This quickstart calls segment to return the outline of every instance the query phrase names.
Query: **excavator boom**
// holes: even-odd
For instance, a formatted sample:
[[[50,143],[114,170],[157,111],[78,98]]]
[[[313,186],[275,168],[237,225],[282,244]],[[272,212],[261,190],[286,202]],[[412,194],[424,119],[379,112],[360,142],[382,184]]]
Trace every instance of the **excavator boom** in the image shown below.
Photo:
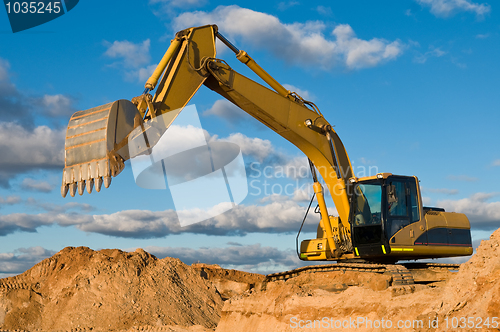
[[[178,32],[156,69],[145,85],[144,93],[129,101],[121,100],[74,114],[71,118],[68,126],[65,149],[65,164],[61,192],[64,197],[68,191],[72,197],[78,191],[81,196],[86,188],[90,194],[94,185],[99,192],[102,182],[108,187],[112,177],[116,176],[123,170],[125,161],[131,158],[130,152],[147,154],[202,85],[217,93],[292,143],[309,158],[314,181],[313,187],[321,214],[317,239],[303,241],[300,258],[307,260],[334,260],[359,258],[361,251],[365,255],[391,255],[387,226],[381,220],[390,219],[382,209],[387,208],[385,182],[390,180],[391,173],[382,173],[371,179],[358,179],[353,175],[350,161],[344,145],[337,134],[315,105],[285,88],[262,68],[244,51],[240,50],[219,33],[216,24],[186,29]],[[263,80],[267,87],[236,72],[224,61],[216,58],[215,41],[217,37],[234,52],[237,58]],[[331,195],[339,216],[330,216],[324,197],[323,186],[317,181],[316,170],[322,177]],[[363,194],[364,182],[371,183],[378,192],[380,197],[373,200]],[[354,219],[376,221],[378,225],[372,226],[373,232],[354,223]],[[468,220],[462,214],[457,223],[461,229],[468,229]],[[421,230],[425,233],[426,217],[423,213],[424,209],[420,207]],[[356,231],[361,246],[357,247],[351,236],[351,231]],[[442,251],[447,255],[459,255],[467,251]],[[147,136],[146,145],[135,144],[138,137],[143,140]],[[406,179],[396,180],[410,187],[411,180]],[[381,207],[370,207],[370,202],[378,202]],[[377,233],[376,244],[373,250],[373,233]],[[390,234],[402,239],[400,231]],[[433,249],[417,257],[429,256]],[[445,215],[436,219],[439,226]],[[412,228],[411,238],[416,234]],[[149,93],[156,89],[154,96]],[[446,218],[454,218],[448,214]]]
[[[329,244],[333,253],[343,239],[347,240],[350,227],[348,222],[349,210],[348,179],[352,177],[352,170],[348,155],[339,137],[314,104],[305,100],[295,93],[286,89],[264,70],[245,52],[238,49],[219,33],[216,25],[184,29],[178,33],[153,74],[146,83],[144,93],[128,102],[124,100],[75,113],[69,122],[66,143],[66,166],[63,173],[62,193],[64,197],[69,190],[72,197],[77,192],[83,194],[85,186],[90,193],[95,182],[98,190],[102,182],[108,187],[112,176],[118,175],[124,167],[124,162],[130,157],[126,141],[131,139],[130,133],[140,125],[147,132],[158,115],[167,119],[163,126],[165,131],[203,84],[236,105],[299,148],[312,162],[322,176],[331,194],[339,215],[333,228],[324,200],[323,189],[319,183],[314,187],[322,208],[322,226],[330,236]],[[272,88],[266,87],[236,72],[222,60],[216,59],[215,41],[217,37],[236,54],[237,59],[246,65]],[[343,229],[343,236],[332,234],[331,229]],[[154,97],[148,93],[156,88]]]

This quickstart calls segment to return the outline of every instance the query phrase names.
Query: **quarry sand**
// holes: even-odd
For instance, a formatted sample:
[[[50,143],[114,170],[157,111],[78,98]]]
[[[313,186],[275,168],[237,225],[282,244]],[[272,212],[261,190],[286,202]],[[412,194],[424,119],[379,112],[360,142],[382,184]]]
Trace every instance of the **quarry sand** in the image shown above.
[[[264,282],[264,275],[224,269],[216,265],[196,264],[189,266],[174,258],[159,259],[140,249],[129,253],[114,249],[96,251],[83,247],[64,249],[18,276],[0,279],[0,331],[135,331],[139,330],[158,331],[213,331],[222,332],[245,331],[320,331],[335,330],[333,323],[364,319],[363,324],[344,326],[344,329],[360,331],[451,331],[451,322],[460,322],[461,317],[475,317],[476,326],[454,329],[465,331],[477,330],[486,331],[500,329],[476,324],[482,319],[500,317],[500,229],[493,233],[490,239],[482,242],[475,255],[445,282],[404,286],[390,286],[390,276],[384,274],[349,272],[331,272],[301,275],[284,281]],[[399,321],[417,322],[415,326],[395,327]],[[386,324],[390,321],[393,327],[379,326],[382,318]]]

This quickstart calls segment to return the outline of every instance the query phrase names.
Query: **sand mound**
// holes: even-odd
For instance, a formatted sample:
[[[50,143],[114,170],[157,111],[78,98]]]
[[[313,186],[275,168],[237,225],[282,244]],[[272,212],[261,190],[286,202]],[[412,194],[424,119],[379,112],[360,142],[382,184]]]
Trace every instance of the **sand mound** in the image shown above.
[[[171,258],[159,259],[139,249],[132,253],[115,250],[94,251],[85,247],[74,248],[70,247],[64,249],[52,257],[41,262],[21,275],[0,280],[0,328],[33,330],[40,329],[45,331],[54,330],[86,329],[103,330],[124,330],[137,326],[155,326],[172,325],[189,326],[198,325],[205,328],[215,328],[219,320],[222,301],[213,284],[200,276],[199,273],[177,259]]]
[[[485,331],[500,330],[494,326],[493,317],[500,317],[500,229],[493,233],[490,239],[482,242],[474,256],[447,282],[441,282],[437,284],[387,287],[387,276],[370,273],[334,272],[301,276],[283,281],[269,282],[265,291],[253,290],[240,296],[234,297],[224,303],[221,320],[217,328],[216,332],[255,331],[293,331],[300,330],[315,331],[336,330],[377,331],[383,330],[412,331],[480,330]],[[469,316],[473,318],[474,328],[469,328],[472,321],[468,321]]]
[[[390,286],[391,276],[366,272],[331,272],[302,275],[285,281],[263,282],[264,276],[233,270],[227,270],[215,265],[195,264],[188,266],[173,258],[158,259],[140,249],[132,253],[115,250],[94,251],[87,248],[67,248],[18,276],[0,280],[0,330],[16,330],[131,331],[144,330],[151,331],[206,332],[215,329],[220,332],[255,331],[295,331],[303,327],[310,331],[318,331],[348,329],[359,331],[395,330],[402,331],[442,331],[451,329],[488,331],[494,329],[493,317],[500,317],[500,228],[487,241],[483,241],[474,256],[446,281],[408,286]],[[475,328],[459,328],[462,317],[474,317]],[[490,326],[484,325],[487,318]]]
[[[439,313],[452,316],[458,316],[457,311],[461,315],[478,317],[476,313],[480,312],[489,317],[500,317],[500,228],[491,235],[490,240],[482,241],[475,254],[467,263],[463,263],[456,277],[451,280],[447,286],[447,291],[442,301],[443,305]]]

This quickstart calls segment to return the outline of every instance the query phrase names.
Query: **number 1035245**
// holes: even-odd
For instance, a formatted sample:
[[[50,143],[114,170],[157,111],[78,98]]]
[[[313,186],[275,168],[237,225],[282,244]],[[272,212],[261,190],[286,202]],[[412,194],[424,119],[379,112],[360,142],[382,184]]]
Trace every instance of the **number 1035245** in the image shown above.
[[[35,1],[33,2],[9,2],[5,3],[8,14],[14,13],[15,14],[28,14],[26,13],[35,14],[43,14],[47,13],[52,14],[52,13],[57,14],[61,12],[61,1],[40,2],[42,1],[37,2]]]
[[[447,317],[444,319],[447,329],[472,329],[493,328],[495,329],[499,327],[499,317],[489,317],[485,318],[477,317],[455,317],[451,318]]]

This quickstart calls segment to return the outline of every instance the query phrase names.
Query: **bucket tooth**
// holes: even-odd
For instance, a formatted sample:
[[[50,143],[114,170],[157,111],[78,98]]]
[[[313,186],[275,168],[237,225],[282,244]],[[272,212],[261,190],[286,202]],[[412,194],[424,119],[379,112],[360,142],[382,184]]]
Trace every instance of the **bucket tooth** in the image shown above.
[[[69,187],[70,196],[73,197],[74,197],[76,193],[77,186],[78,185],[74,182],[70,184]]]
[[[103,180],[105,188],[109,188],[109,187],[111,183],[111,178],[110,176],[106,176],[102,178],[104,179]]]
[[[61,194],[63,198],[66,197],[67,194],[69,189],[69,185],[67,184],[65,184],[61,186]]]
[[[85,182],[86,181],[82,180],[78,182],[78,192],[80,196],[83,195],[85,187]]]
[[[86,188],[88,193],[91,194],[94,186],[94,179],[90,179],[86,181]]]
[[[101,188],[103,182],[102,177],[97,177],[95,180],[95,188],[97,192],[100,192]]]

